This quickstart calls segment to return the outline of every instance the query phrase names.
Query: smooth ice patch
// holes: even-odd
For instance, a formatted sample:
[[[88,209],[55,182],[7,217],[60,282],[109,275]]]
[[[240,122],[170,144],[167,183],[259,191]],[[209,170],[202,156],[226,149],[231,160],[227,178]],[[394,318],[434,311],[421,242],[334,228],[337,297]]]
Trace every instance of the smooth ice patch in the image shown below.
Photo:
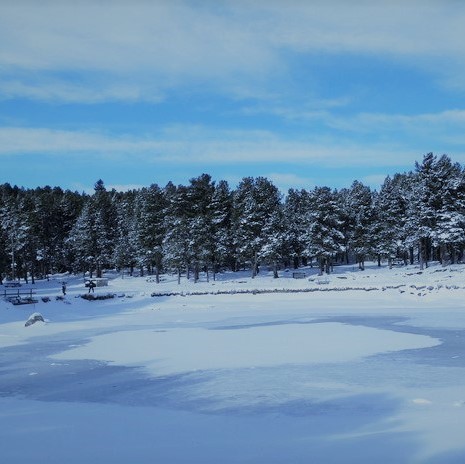
[[[318,323],[316,324],[289,324],[233,330],[209,330],[200,328],[176,329],[163,331],[147,330],[121,331],[95,337],[87,344],[53,356],[54,359],[92,359],[111,362],[121,365],[136,365],[143,366],[156,376],[168,375],[200,370],[266,367],[291,364],[332,363],[350,362],[365,357],[387,352],[430,347],[438,345],[440,341],[429,336],[417,335],[339,323]]]

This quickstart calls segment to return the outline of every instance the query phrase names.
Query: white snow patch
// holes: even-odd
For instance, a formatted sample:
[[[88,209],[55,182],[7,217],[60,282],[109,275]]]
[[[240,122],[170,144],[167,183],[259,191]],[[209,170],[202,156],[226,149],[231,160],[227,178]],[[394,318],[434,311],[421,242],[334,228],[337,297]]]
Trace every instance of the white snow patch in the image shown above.
[[[163,332],[151,330],[122,331],[95,337],[88,344],[53,356],[54,359],[93,359],[111,362],[121,365],[137,365],[144,366],[155,376],[210,369],[229,369],[276,366],[288,364],[335,363],[346,362],[386,352],[429,347],[439,345],[440,341],[427,336],[408,334],[359,326],[353,326],[340,323],[319,323],[315,324],[289,324],[228,330],[209,330],[201,328],[175,329]]]

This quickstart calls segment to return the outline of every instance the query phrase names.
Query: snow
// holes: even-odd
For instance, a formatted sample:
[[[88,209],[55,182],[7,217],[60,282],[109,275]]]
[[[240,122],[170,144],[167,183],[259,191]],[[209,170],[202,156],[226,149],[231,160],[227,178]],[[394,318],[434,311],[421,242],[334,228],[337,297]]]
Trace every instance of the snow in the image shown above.
[[[95,337],[84,346],[53,356],[54,359],[96,359],[109,361],[122,365],[139,365],[147,367],[153,375],[170,375],[208,369],[234,369],[258,367],[278,366],[286,364],[333,363],[349,362],[365,356],[386,352],[407,349],[423,348],[436,345],[440,342],[426,336],[395,333],[381,330],[335,323],[322,323],[309,325],[299,325],[291,324],[228,330],[211,330],[196,328],[190,328],[161,331],[148,330],[124,331]]]
[[[465,266],[432,266],[422,272],[415,266],[390,269],[369,265],[364,273],[349,266],[337,267],[324,287],[316,282],[316,269],[305,269],[310,279],[292,279],[292,272],[281,271],[279,280],[262,271],[254,280],[245,273],[220,275],[215,282],[203,279],[197,284],[165,275],[159,285],[143,277],[128,277],[108,272],[109,286],[96,289],[95,294],[115,293],[116,298],[100,301],[85,301],[78,296],[86,292],[82,277],[62,276],[35,284],[39,304],[16,307],[0,300],[0,438],[2,461],[13,463],[125,463],[129,462],[204,463],[320,462],[343,463],[465,463],[465,310]],[[29,315],[39,310],[46,322],[23,327]],[[193,292],[214,293],[218,291],[261,290],[271,293],[250,293],[189,295]],[[67,296],[59,301],[62,280],[67,281]],[[183,293],[177,296],[150,297],[152,293]],[[275,289],[302,293],[272,293]]]

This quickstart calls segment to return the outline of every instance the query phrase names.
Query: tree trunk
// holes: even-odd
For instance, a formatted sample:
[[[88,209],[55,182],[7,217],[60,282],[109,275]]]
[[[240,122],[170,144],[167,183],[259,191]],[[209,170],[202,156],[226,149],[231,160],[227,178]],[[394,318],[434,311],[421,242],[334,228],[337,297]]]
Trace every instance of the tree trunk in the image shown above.
[[[419,260],[420,270],[423,270],[424,268],[424,263],[423,246],[423,241],[421,238],[419,241]]]
[[[446,247],[443,243],[442,245],[441,243],[439,252],[440,256],[440,259],[439,257],[442,266],[445,267],[447,264],[446,251]]]
[[[178,286],[181,282],[181,270],[182,269],[178,268]]]
[[[299,259],[298,257],[294,257],[293,260],[293,267],[294,269],[298,269],[299,267]]]
[[[199,280],[199,267],[198,262],[195,262],[194,267],[194,283],[197,283]]]
[[[155,268],[156,278],[156,282],[157,284],[160,283],[159,267],[158,264]]]
[[[326,274],[330,275],[330,269],[331,265],[330,260],[331,259],[327,258],[325,260],[325,270]]]
[[[277,262],[275,261],[273,261],[273,276],[275,279],[279,277],[278,274],[277,266]]]
[[[257,252],[255,252],[254,255],[252,266],[252,278],[255,278],[258,273],[257,271],[258,265],[258,259]]]
[[[320,258],[318,259],[319,263],[319,276],[322,276],[324,272],[324,258]]]

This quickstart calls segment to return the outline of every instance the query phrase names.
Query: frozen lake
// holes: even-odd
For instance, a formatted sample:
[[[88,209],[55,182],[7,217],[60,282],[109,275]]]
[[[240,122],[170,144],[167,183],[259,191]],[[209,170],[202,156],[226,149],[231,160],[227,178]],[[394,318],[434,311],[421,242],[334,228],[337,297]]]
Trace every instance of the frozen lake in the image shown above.
[[[66,304],[54,301],[37,307],[50,321],[24,328],[29,309],[0,308],[3,322],[0,326],[0,440],[2,461],[9,463],[242,463],[465,463],[465,319],[459,294],[445,299],[443,294],[424,299],[381,293],[359,294],[338,292],[334,294],[214,295],[152,299],[144,295],[92,303],[72,298]]]

